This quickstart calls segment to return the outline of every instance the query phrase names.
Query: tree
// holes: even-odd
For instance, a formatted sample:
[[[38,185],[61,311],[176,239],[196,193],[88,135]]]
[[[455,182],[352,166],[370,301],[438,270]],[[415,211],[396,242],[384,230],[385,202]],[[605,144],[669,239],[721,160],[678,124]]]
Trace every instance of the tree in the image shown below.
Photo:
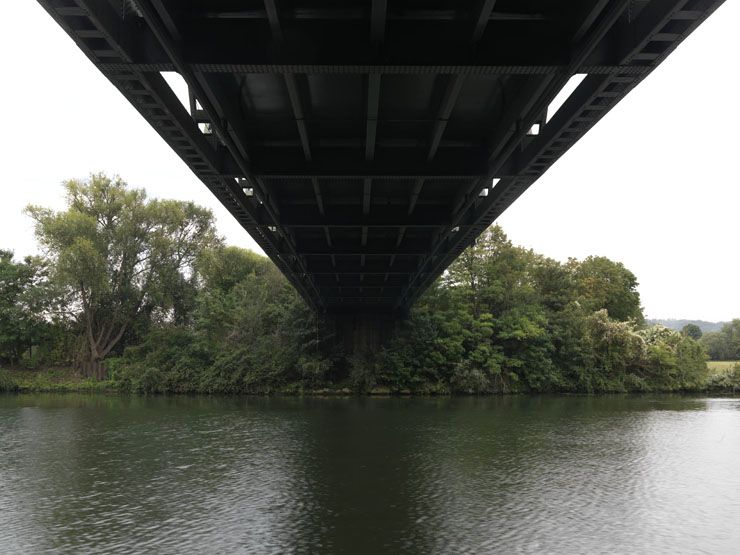
[[[207,249],[202,252],[196,264],[196,268],[205,289],[210,290],[217,289],[224,292],[232,290],[234,286],[251,275],[261,277],[266,276],[270,281],[281,280],[279,272],[273,263],[267,258],[249,250],[233,246],[228,246],[215,249]]]
[[[21,262],[14,262],[12,251],[0,250],[0,361],[16,363],[21,359],[23,352],[29,350],[43,340],[50,322],[48,311],[52,308],[55,299],[48,280],[48,264],[40,257],[27,257]]]
[[[235,392],[268,391],[272,388],[300,381],[309,387],[322,383],[331,368],[331,361],[321,356],[326,338],[317,316],[305,303],[273,263],[264,257],[243,249],[229,247],[206,251],[198,265],[204,284],[199,296],[195,320],[195,328],[200,338],[214,349],[214,364],[206,371],[207,389]]]
[[[615,262],[604,257],[595,257],[591,256],[582,261],[571,260],[569,264],[572,269],[580,297],[580,302],[587,312],[594,312],[599,310],[606,309],[610,317],[620,321],[635,320],[639,325],[645,321],[640,304],[640,296],[637,290],[638,284],[635,275],[619,262]]]
[[[27,211],[36,222],[36,236],[52,262],[53,278],[67,293],[68,305],[83,329],[87,347],[86,360],[82,366],[86,374],[102,378],[104,373],[103,360],[118,344],[136,318],[148,318],[157,310],[165,314],[173,309],[177,292],[192,273],[193,264],[202,250],[218,243],[211,212],[190,202],[167,200],[147,200],[144,190],[129,188],[120,177],[110,178],[103,174],[94,174],[87,180],[70,180],[65,182],[67,210],[59,212],[36,206],[28,206]]]
[[[712,360],[736,360],[740,359],[740,319],[736,319],[723,325],[720,331],[716,332],[710,332],[703,335],[701,342]]]
[[[442,284],[451,290],[450,298],[455,309],[450,312],[460,326],[463,352],[461,361],[455,364],[452,379],[453,389],[479,391],[486,382],[489,389],[499,391],[513,391],[523,388],[542,390],[555,389],[562,381],[558,371],[552,363],[554,347],[549,332],[551,312],[559,311],[573,299],[572,281],[566,270],[562,272],[560,263],[544,258],[529,250],[514,246],[499,226],[493,226],[483,233],[472,247],[468,248],[450,267]],[[454,337],[448,337],[446,341],[455,345]]]
[[[724,325],[721,332],[725,335],[728,346],[729,355],[731,360],[740,360],[740,319],[735,319]]]
[[[32,273],[26,264],[18,264],[13,261],[13,251],[0,250],[0,361],[13,363],[20,359],[21,353],[28,346],[24,331],[25,326],[21,323],[26,314],[21,298],[29,283]]]
[[[188,322],[155,322],[147,333],[143,343],[127,347],[122,356],[111,362],[114,377],[125,389],[146,392],[207,392],[252,393],[268,392],[278,387],[320,387],[332,378],[333,361],[330,341],[320,319],[305,303],[273,263],[265,257],[237,247],[204,249],[195,265],[197,277],[196,306]]]
[[[695,340],[700,340],[703,334],[702,330],[697,324],[689,323],[682,328],[681,333],[685,336],[689,337]]]
[[[727,344],[725,337],[721,331],[716,332],[709,332],[702,335],[701,343],[704,347],[708,355],[711,360],[729,360],[729,347]]]

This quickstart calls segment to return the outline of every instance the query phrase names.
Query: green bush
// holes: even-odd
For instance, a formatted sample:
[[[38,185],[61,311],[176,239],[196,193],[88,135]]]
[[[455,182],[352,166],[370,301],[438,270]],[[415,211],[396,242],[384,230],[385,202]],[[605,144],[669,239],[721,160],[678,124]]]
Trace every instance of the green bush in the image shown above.
[[[13,392],[19,389],[18,385],[11,377],[8,372],[0,368],[0,392]]]
[[[125,392],[150,393],[170,392],[189,393],[200,392],[203,369],[211,365],[211,356],[207,349],[203,348],[191,330],[177,327],[166,327],[150,331],[142,345],[126,349],[121,357],[107,360],[109,377],[118,389]]]
[[[377,384],[376,376],[378,372],[378,367],[380,363],[377,356],[371,352],[367,351],[360,353],[356,353],[350,357],[348,361],[349,369],[349,380],[351,389],[358,393],[366,393],[372,390]]]
[[[711,392],[732,392],[730,393],[740,392],[740,363],[737,363],[731,371],[711,375],[705,383],[705,389]]]
[[[488,378],[481,369],[468,364],[466,360],[466,363],[460,364],[454,371],[450,381],[452,390],[456,393],[472,394],[483,393],[489,390],[490,386]]]

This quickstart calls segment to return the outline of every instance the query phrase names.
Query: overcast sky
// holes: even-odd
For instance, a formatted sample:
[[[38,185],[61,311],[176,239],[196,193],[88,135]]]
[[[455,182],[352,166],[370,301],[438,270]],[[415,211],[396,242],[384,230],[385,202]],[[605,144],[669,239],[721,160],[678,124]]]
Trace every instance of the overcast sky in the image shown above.
[[[513,241],[559,260],[595,254],[621,261],[638,276],[647,316],[723,320],[740,316],[740,108],[740,0],[729,0],[659,67],[567,153],[498,220]],[[257,249],[253,241],[136,111],[96,69],[34,0],[4,0],[0,29],[2,133],[0,137],[0,248],[12,248],[19,256],[36,252],[31,223],[21,212],[29,202],[63,208],[61,180],[85,176],[93,170],[119,174],[132,185],[146,188],[151,196],[190,199],[214,209],[220,231],[231,244]]]

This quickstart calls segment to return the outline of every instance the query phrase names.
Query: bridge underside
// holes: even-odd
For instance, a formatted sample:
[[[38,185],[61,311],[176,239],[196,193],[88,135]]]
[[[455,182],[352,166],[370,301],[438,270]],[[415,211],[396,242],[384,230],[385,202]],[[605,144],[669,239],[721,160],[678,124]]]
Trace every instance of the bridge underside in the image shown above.
[[[718,6],[721,0],[381,0],[38,0],[106,76],[115,85],[239,221],[312,306],[331,313],[399,312],[405,310],[477,236]],[[174,93],[168,72],[177,72],[187,85],[185,103]]]

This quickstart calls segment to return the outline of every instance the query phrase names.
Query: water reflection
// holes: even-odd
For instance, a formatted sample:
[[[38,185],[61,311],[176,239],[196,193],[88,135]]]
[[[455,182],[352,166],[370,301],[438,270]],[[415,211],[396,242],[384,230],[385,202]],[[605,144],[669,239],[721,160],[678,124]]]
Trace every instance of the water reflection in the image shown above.
[[[133,398],[94,396],[21,396],[0,396],[0,552],[156,551],[389,553],[512,552],[640,552],[700,550],[731,553],[740,542],[740,472],[740,400],[675,397],[543,397],[400,399]]]

